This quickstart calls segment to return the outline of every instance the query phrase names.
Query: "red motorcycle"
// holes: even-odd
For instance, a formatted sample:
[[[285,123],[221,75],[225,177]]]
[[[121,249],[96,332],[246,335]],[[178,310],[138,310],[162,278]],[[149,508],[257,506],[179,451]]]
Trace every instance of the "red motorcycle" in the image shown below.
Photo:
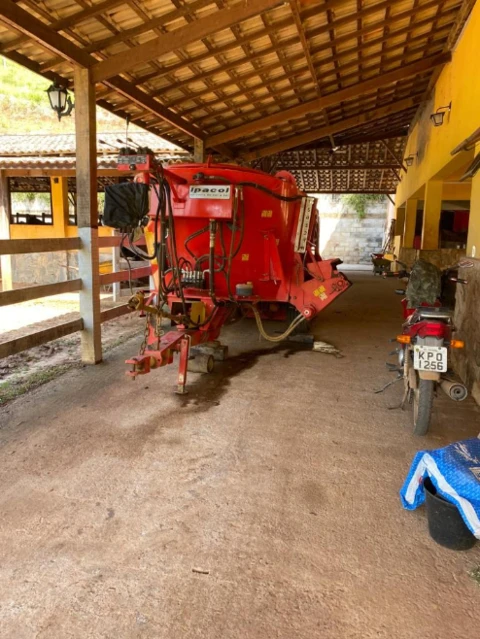
[[[401,335],[395,337],[400,346],[395,351],[399,363],[386,365],[398,374],[396,381],[404,380],[404,394],[401,405],[402,410],[407,403],[413,405],[413,431],[415,435],[422,436],[428,432],[431,420],[433,400],[438,386],[454,401],[463,401],[468,395],[467,389],[462,383],[452,380],[449,371],[450,351],[454,348],[464,348],[463,341],[452,338],[455,330],[452,319],[455,296],[452,292],[452,284],[467,284],[466,280],[458,278],[458,267],[467,268],[473,266],[472,262],[465,261],[454,267],[441,271],[436,266],[419,259],[408,273],[407,268],[397,273],[384,273],[384,277],[396,277],[405,278],[408,282],[406,289],[398,289],[394,292],[405,296],[402,301],[404,321]]]

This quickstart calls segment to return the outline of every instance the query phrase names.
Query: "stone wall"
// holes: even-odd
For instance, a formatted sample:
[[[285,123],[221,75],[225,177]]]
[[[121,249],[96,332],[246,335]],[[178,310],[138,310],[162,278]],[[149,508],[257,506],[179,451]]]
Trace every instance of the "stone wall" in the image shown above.
[[[460,270],[459,276],[468,280],[468,285],[457,285],[455,317],[454,319],[457,330],[456,337],[465,341],[465,349],[454,349],[454,361],[456,370],[469,389],[475,400],[480,404],[480,260],[475,259],[473,268]]]
[[[383,245],[386,225],[388,202],[368,206],[365,219],[359,219],[357,213],[344,205],[339,198],[328,195],[316,195],[318,202],[318,207],[320,222],[320,252],[323,258],[339,257],[345,264],[371,264],[371,253],[380,251]]]

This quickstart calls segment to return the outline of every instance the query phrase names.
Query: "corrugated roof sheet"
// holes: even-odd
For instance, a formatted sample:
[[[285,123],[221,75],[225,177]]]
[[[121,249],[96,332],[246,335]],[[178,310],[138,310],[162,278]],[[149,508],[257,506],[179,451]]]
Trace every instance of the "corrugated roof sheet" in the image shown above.
[[[25,156],[33,157],[62,156],[75,155],[76,149],[76,143],[75,134],[66,134],[53,135],[31,134],[0,135],[0,156],[20,157]],[[114,149],[118,149],[122,146],[132,146],[149,147],[157,154],[177,154],[183,152],[180,148],[148,132],[129,132],[126,140],[125,132],[111,133],[97,133],[97,153],[105,155],[112,155]]]

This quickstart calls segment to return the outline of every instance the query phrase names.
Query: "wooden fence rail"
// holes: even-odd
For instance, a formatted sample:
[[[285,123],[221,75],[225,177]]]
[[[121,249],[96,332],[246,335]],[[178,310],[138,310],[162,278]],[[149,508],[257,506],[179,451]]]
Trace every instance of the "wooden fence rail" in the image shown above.
[[[4,358],[82,330],[84,326],[83,319],[79,318],[43,330],[37,331],[25,336],[0,343],[0,359]],[[82,248],[82,243],[79,237],[71,238],[0,240],[0,255],[12,255],[48,252],[78,250]],[[82,279],[79,278],[62,282],[40,285],[0,292],[0,307],[24,302],[49,296],[82,290]],[[140,267],[99,275],[100,284],[104,285],[116,283],[150,276],[151,270],[149,266]],[[125,303],[105,310],[100,313],[100,322],[105,322],[126,314],[132,311]],[[98,237],[99,248],[114,248],[120,245],[121,236]],[[144,243],[143,239],[138,244]]]
[[[35,286],[2,292],[0,292],[0,307],[32,300],[54,295],[78,291],[82,288],[82,279],[75,279],[62,282]]]
[[[131,280],[147,277],[151,274],[151,267],[140,267],[131,269],[130,273],[126,270],[109,273],[107,273],[100,275],[100,284],[103,285],[115,283],[117,282],[128,281],[131,273]]]
[[[0,255],[11,255],[62,251],[77,250],[81,248],[81,240],[77,237],[71,238],[30,239],[0,240]]]
[[[43,344],[79,331],[83,329],[83,319],[77,319],[71,321],[62,323],[50,328],[34,332],[28,335],[2,343],[0,343],[0,358],[4,358]]]
[[[0,343],[0,359],[6,357],[17,354],[21,352],[29,349],[69,335],[79,331],[83,329],[83,320],[81,318],[62,323],[44,330],[34,332],[26,336]],[[129,308],[125,303],[106,310],[101,312],[101,323],[106,322],[132,312],[133,309]]]

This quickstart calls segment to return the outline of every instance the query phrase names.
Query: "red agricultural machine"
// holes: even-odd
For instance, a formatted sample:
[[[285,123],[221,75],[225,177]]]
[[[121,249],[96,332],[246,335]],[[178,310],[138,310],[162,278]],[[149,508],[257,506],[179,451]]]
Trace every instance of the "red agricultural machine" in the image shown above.
[[[348,279],[336,269],[341,260],[322,260],[318,253],[318,221],[314,199],[299,191],[292,175],[283,171],[273,176],[260,171],[234,165],[218,164],[176,164],[164,169],[147,149],[122,149],[118,167],[137,172],[133,181],[106,187],[104,224],[123,230],[123,246],[151,262],[155,290],[135,293],[128,304],[146,315],[146,330],[140,353],[126,361],[132,367],[128,374],[135,377],[173,362],[174,353],[179,352],[178,393],[184,393],[188,370],[211,371],[214,356],[221,358],[223,351],[217,340],[223,325],[243,315],[253,316],[264,339],[278,342],[288,337],[302,322],[309,321],[349,287]],[[292,319],[284,334],[271,336],[264,330],[263,319],[283,320]],[[134,243],[140,229],[144,231],[147,246],[146,251],[140,251]],[[171,324],[165,331],[165,321]]]

